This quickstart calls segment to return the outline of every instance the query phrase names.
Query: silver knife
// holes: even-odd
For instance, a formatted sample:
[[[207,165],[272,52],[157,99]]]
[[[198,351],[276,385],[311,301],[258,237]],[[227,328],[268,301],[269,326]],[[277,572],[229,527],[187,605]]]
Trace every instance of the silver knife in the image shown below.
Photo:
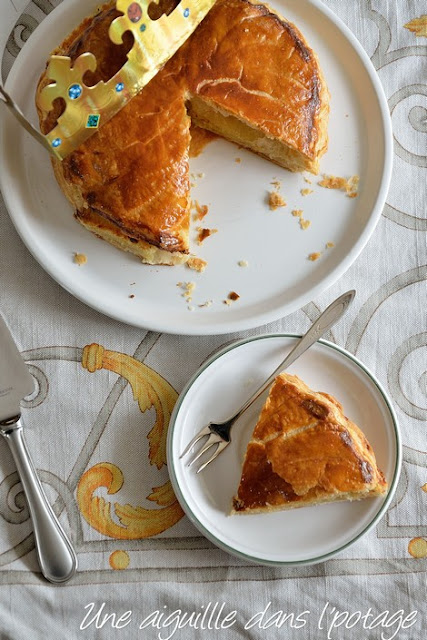
[[[30,456],[24,439],[20,409],[20,401],[34,390],[34,381],[16,346],[11,334],[0,314],[0,432],[9,445],[26,496],[33,525],[36,549],[41,570],[46,579],[54,583],[62,583],[68,581],[74,574],[77,568],[77,558],[72,546],[53,511],[47,499]]]

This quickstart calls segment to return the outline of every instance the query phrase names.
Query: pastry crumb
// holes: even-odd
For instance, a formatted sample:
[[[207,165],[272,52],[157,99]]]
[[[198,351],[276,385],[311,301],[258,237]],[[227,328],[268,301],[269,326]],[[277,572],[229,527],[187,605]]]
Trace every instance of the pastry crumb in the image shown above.
[[[192,300],[192,295],[196,287],[196,283],[194,282],[177,282],[177,287],[181,288],[183,291],[182,295],[186,300],[189,304]]]
[[[247,267],[249,266],[249,262],[246,260],[239,260],[238,262],[238,266],[243,267]]]
[[[306,196],[314,192],[313,191],[313,190],[308,188],[305,188],[301,189],[301,195]]]
[[[286,202],[280,194],[275,191],[269,193],[268,202],[270,210],[276,210],[277,208],[284,207],[288,204]]]
[[[213,302],[212,300],[207,300],[203,303],[198,305],[198,307],[202,308],[206,308],[212,306]]]
[[[333,189],[345,191],[348,197],[353,198],[357,197],[358,193],[358,187],[360,179],[358,175],[354,175],[347,179],[346,178],[332,175],[328,175],[324,174],[322,180],[318,182],[319,186],[329,189]]]
[[[322,255],[322,253],[320,252],[312,252],[314,253],[310,253],[308,257],[308,260],[313,261],[313,262],[318,260]]]
[[[227,299],[223,300],[223,303],[229,306],[240,298],[240,295],[234,291],[231,291],[228,295]]]
[[[330,241],[331,242],[327,242],[325,246],[328,250],[328,248],[332,248],[336,245],[334,243]]]
[[[308,177],[304,177],[304,181],[309,184],[312,184],[312,182]]]
[[[129,297],[131,299],[135,298],[135,295],[134,294],[130,294]]]
[[[200,246],[201,245],[205,239],[218,232],[218,229],[212,229],[200,227],[196,229],[198,232],[197,242]]]
[[[87,257],[85,254],[76,252],[75,254],[74,252],[73,262],[80,266],[81,266],[87,263]]]
[[[190,205],[192,209],[195,209],[194,219],[197,220],[202,220],[207,214],[209,210],[208,206],[206,205],[200,205],[200,204],[197,200],[193,200]]]
[[[187,260],[186,265],[189,268],[198,272],[203,272],[208,264],[207,261],[197,257],[192,257]]]
[[[189,307],[187,307],[189,311],[194,311],[194,306],[190,305],[187,306]]]
[[[295,209],[291,212],[294,217],[295,217],[299,218],[299,222],[301,230],[306,230],[311,225],[311,221],[304,219],[303,214],[303,210],[299,209]]]
[[[205,173],[203,172],[199,172],[198,174],[197,172],[197,177],[201,179],[203,179],[205,177]]]
[[[236,157],[235,160],[236,163],[241,163],[241,159],[240,157]]]
[[[279,190],[281,187],[281,183],[277,178],[273,178],[273,179],[270,184],[277,190]]]
[[[321,181],[318,182],[319,186],[330,189],[340,189],[345,190],[347,186],[347,179],[341,177],[330,175],[324,175]]]

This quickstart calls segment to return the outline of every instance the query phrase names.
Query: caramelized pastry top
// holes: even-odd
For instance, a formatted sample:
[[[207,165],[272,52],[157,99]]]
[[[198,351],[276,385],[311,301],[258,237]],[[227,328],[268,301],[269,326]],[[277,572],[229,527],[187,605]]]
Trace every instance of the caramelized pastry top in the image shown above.
[[[185,71],[189,92],[210,101],[227,112],[247,120],[267,135],[281,140],[310,157],[315,157],[318,151],[319,134],[318,123],[320,115],[322,84],[317,60],[314,53],[307,45],[298,29],[262,4],[254,4],[248,0],[219,0],[192,36],[178,53]]]
[[[234,502],[234,511],[240,511],[267,508],[294,502],[315,503],[327,497],[338,500],[340,495],[378,495],[385,492],[387,485],[382,472],[378,469],[373,451],[365,436],[356,425],[344,416],[341,405],[329,395],[311,391],[297,376],[282,374],[277,377],[262,411],[247,450],[238,492]]]
[[[77,150],[55,167],[57,178],[68,197],[79,210],[90,208],[114,223],[132,238],[144,239],[161,248],[173,251],[188,251],[189,200],[188,150],[190,141],[190,121],[186,106],[195,96],[218,110],[243,120],[272,139],[277,139],[311,160],[323,152],[326,146],[324,115],[327,109],[326,90],[315,55],[308,47],[299,31],[264,5],[257,5],[247,0],[219,0],[191,37],[165,66],[135,98]],[[64,42],[56,52],[76,57],[86,51],[93,52],[98,62],[98,69],[84,78],[89,85],[108,79],[126,62],[126,54],[132,46],[132,35],[126,34],[123,46],[114,45],[107,36],[110,23],[118,14],[109,3],[96,18],[86,20]],[[53,127],[63,107],[59,100],[51,114],[40,113],[42,130],[46,133]],[[47,82],[43,77],[40,86]]]

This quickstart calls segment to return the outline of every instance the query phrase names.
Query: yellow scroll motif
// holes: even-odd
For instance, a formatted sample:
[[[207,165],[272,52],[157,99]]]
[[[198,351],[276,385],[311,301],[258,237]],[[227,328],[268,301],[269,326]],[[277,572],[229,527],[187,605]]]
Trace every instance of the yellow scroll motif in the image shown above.
[[[155,487],[147,499],[157,504],[162,509],[147,509],[126,504],[113,503],[93,494],[101,487],[107,488],[108,494],[113,495],[120,491],[124,481],[123,472],[115,465],[105,461],[90,468],[81,478],[77,490],[77,498],[80,510],[83,516],[90,525],[102,534],[119,539],[135,539],[149,537],[163,532],[178,522],[184,514],[176,499],[169,481],[160,487]],[[166,436],[172,410],[177,398],[177,393],[162,376],[142,363],[125,354],[106,350],[101,345],[94,344],[84,347],[81,365],[92,373],[103,368],[123,376],[130,383],[134,397],[143,413],[154,406],[156,417],[155,424],[148,435],[150,464],[155,464],[159,470],[166,462]],[[111,514],[112,506],[120,524],[113,520]]]
[[[403,26],[413,32],[418,37],[427,37],[427,15],[423,15],[418,18],[413,19],[408,23]]]

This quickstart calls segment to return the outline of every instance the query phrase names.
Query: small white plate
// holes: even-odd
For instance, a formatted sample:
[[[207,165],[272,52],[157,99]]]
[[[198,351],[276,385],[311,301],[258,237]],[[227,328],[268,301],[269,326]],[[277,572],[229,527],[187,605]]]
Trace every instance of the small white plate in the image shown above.
[[[371,373],[351,354],[329,342],[319,341],[289,368],[289,373],[298,374],[311,388],[333,394],[343,405],[346,415],[362,428],[375,452],[379,468],[383,471],[389,484],[387,497],[322,505],[266,514],[230,516],[231,500],[238,487],[244,454],[266,395],[260,398],[234,426],[231,445],[201,473],[197,474],[179,456],[192,437],[210,421],[222,421],[234,414],[279,364],[296,341],[296,336],[279,334],[255,337],[235,342],[211,357],[197,372],[180,395],[171,419],[168,436],[168,468],[174,489],[183,509],[196,527],[217,546],[246,560],[262,564],[279,565],[314,564],[329,558],[350,546],[375,525],[384,514],[394,494],[401,467],[401,446],[396,417],[384,390]]]
[[[249,329],[283,317],[306,304],[338,279],[357,257],[373,231],[382,211],[389,185],[392,163],[392,137],[388,105],[376,73],[366,53],[346,26],[318,0],[270,0],[271,6],[297,25],[318,55],[331,93],[330,140],[329,150],[320,163],[322,172],[338,175],[360,174],[360,190],[358,198],[350,199],[344,193],[320,188],[314,176],[312,185],[306,184],[302,175],[290,173],[255,155],[222,140],[211,143],[191,164],[193,174],[205,173],[205,178],[196,178],[192,197],[210,208],[203,225],[219,230],[199,247],[194,242],[196,231],[192,231],[193,246],[197,254],[208,261],[208,267],[202,275],[183,267],[153,267],[142,265],[136,257],[122,252],[99,240],[76,223],[70,206],[56,183],[48,155],[4,110],[0,151],[0,184],[12,221],[25,244],[44,269],[68,291],[90,306],[112,317],[133,325],[159,331],[182,334],[219,334]],[[21,51],[7,80],[6,88],[30,120],[38,127],[34,103],[37,82],[52,49],[98,4],[100,0],[64,0],[37,28]],[[265,201],[274,177],[282,182],[281,192],[288,204],[286,208],[270,211]],[[177,285],[181,281],[194,281],[196,285],[190,310]],[[291,209],[302,209],[311,226],[303,232]],[[72,262],[74,252],[86,253],[88,262],[80,267]],[[227,307],[223,302],[231,291],[236,291],[241,299]],[[324,252],[320,260],[311,263],[307,256],[314,252]],[[305,188],[313,188],[313,193],[304,197],[300,191]],[[237,264],[242,260],[249,262],[245,269]],[[210,300],[214,301],[211,306],[199,306]],[[332,248],[324,248],[329,241],[336,245]]]

